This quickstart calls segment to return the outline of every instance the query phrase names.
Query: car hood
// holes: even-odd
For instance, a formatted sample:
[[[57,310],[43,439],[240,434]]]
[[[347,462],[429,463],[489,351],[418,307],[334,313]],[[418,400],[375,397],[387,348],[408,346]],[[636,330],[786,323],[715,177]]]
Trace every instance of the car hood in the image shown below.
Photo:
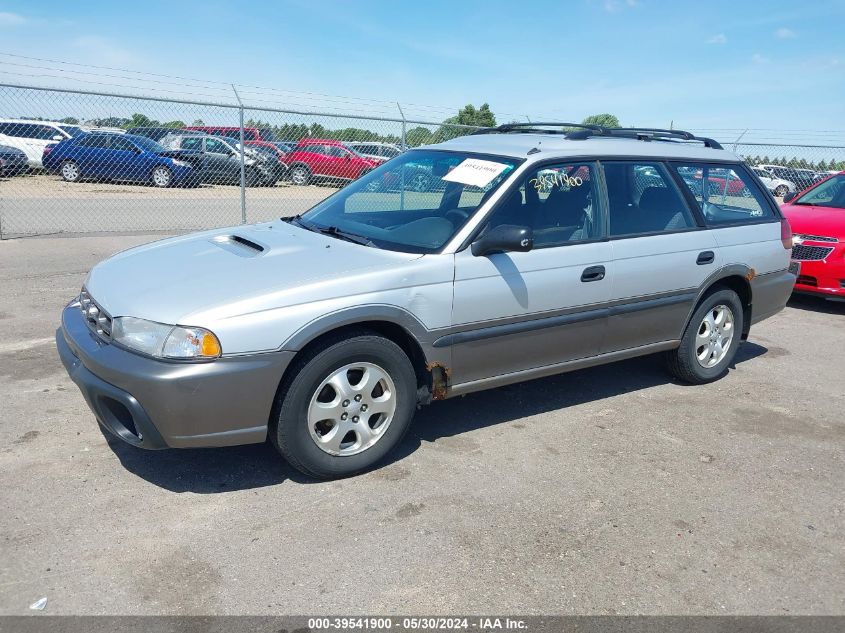
[[[845,209],[825,207],[786,204],[781,207],[783,213],[790,223],[793,233],[833,237],[837,237],[840,241],[845,240]]]
[[[306,230],[282,221],[226,228],[157,241],[119,253],[94,267],[86,280],[87,292],[112,316],[132,316],[165,323],[202,326],[205,318],[228,318],[286,306],[296,302],[291,295],[302,296],[303,288],[314,285],[314,292],[309,294],[311,300],[329,298],[331,293],[344,292],[329,282],[338,278],[376,269],[389,269],[421,255],[387,251],[356,244]]]

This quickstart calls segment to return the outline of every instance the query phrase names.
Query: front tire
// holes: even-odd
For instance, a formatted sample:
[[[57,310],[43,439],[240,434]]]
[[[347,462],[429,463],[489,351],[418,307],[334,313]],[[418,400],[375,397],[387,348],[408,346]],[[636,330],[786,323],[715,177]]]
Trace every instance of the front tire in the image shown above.
[[[714,290],[704,297],[687,326],[678,348],[667,353],[667,364],[670,371],[676,378],[691,384],[703,384],[717,380],[725,374],[733,361],[741,341],[745,316],[741,301],[733,290],[721,287]]]
[[[301,359],[280,388],[269,431],[270,440],[290,465],[309,476],[320,479],[347,477],[366,470],[383,459],[401,440],[407,431],[415,413],[417,384],[415,372],[407,355],[397,344],[383,337],[363,331],[349,337],[326,340]]]
[[[173,179],[171,170],[167,167],[162,165],[158,165],[152,170],[151,177],[151,181],[154,186],[161,188],[165,188],[170,186]]]
[[[67,182],[78,182],[81,178],[81,171],[77,163],[71,160],[65,160],[60,167],[60,173],[63,179]]]

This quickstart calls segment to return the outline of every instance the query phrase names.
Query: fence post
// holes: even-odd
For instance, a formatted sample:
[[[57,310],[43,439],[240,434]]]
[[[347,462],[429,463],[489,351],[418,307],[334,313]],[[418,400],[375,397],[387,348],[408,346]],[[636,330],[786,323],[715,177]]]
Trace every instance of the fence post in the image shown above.
[[[735,153],[740,140],[748,131],[748,129],[746,129],[740,134],[734,142],[733,147],[733,152]]]
[[[403,151],[407,150],[406,135],[406,121],[404,113],[399,103],[395,102],[399,111],[402,122],[401,142]]]
[[[245,183],[245,160],[244,127],[244,109],[243,104],[233,83],[232,88],[239,105],[239,123],[240,145],[240,184],[241,206],[241,223],[246,225],[247,221],[246,206]]]

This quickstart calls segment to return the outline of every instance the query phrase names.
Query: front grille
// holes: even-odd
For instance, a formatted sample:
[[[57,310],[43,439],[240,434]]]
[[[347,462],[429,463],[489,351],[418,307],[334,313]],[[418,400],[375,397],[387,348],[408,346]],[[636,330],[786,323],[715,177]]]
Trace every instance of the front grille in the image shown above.
[[[801,244],[799,245],[795,245],[792,250],[792,259],[800,261],[817,261],[824,260],[835,249],[832,247],[828,247],[810,246]]]
[[[105,340],[111,340],[112,324],[112,319],[91,297],[84,288],[79,296],[80,309],[89,328],[101,338]]]
[[[815,235],[801,234],[795,234],[794,238],[804,241],[822,242],[833,243],[838,243],[838,239],[834,237],[819,236]]]

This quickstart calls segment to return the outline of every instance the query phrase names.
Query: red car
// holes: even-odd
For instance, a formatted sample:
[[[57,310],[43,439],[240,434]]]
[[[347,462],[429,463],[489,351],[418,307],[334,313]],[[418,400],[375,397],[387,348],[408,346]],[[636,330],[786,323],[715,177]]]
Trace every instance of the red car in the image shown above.
[[[296,185],[307,185],[315,178],[329,179],[336,181],[352,181],[385,161],[371,158],[366,158],[349,148],[341,141],[326,139],[302,139],[285,158],[288,165],[290,180]]]
[[[796,195],[787,195],[781,209],[791,226],[794,233],[792,259],[800,264],[799,276],[795,287],[796,292],[810,293],[845,302],[845,172],[839,172]]]

